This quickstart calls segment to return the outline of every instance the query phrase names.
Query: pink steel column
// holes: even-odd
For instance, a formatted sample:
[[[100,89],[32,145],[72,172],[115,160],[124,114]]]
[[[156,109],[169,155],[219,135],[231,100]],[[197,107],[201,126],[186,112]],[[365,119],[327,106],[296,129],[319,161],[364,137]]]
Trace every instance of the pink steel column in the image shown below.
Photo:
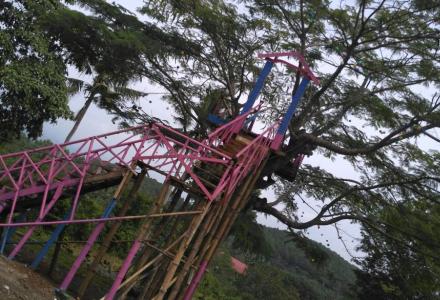
[[[196,275],[195,276],[192,280],[188,288],[185,293],[183,300],[191,300],[194,293],[204,274],[206,270],[208,265],[208,261],[204,260],[201,264]]]
[[[105,224],[104,222],[100,222],[95,228],[87,241],[85,246],[82,249],[79,255],[61,284],[60,289],[64,291],[67,289],[76,273],[79,268],[84,260],[85,260],[86,256],[94,244],[97,238],[101,232],[104,228]]]
[[[146,233],[152,221],[151,219],[147,219],[140,228],[136,238],[131,247],[114,281],[110,290],[105,297],[105,300],[112,300],[115,296],[128,270],[131,265],[134,258],[136,254],[139,250],[141,246]],[[165,200],[166,200],[170,184],[169,181],[165,181],[162,186],[161,191],[155,203],[151,213],[155,213],[159,212],[161,207]]]
[[[89,252],[99,235],[105,227],[105,222],[100,222],[94,229],[88,239],[86,244],[82,249],[79,255],[61,284],[60,289],[64,291],[68,288],[73,278]],[[127,170],[119,186],[116,191],[112,200],[115,204],[118,199],[121,195],[123,187],[130,179],[133,173],[129,170],[136,164],[133,162]],[[107,213],[110,214],[113,207],[111,207],[108,211],[104,212],[103,219],[108,217]]]
[[[106,296],[105,295],[105,300],[112,300],[116,294],[122,282],[122,281],[126,274],[136,254],[141,246],[142,243],[141,243],[140,239],[136,239],[136,240],[133,244],[123,264],[120,269],[110,290]]]

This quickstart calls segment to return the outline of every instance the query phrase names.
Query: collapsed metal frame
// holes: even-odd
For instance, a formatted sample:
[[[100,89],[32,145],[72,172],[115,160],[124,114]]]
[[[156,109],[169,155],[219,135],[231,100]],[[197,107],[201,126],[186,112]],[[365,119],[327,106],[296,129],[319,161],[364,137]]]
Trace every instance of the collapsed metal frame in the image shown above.
[[[144,287],[138,296],[143,299],[187,299],[191,298],[219,244],[228,233],[239,212],[247,202],[270,151],[279,149],[291,118],[309,81],[318,81],[298,52],[261,55],[267,62],[239,117],[215,129],[205,140],[197,141],[168,126],[156,122],[64,144],[44,147],[12,154],[0,155],[0,212],[7,212],[6,221],[0,224],[4,228],[1,246],[2,252],[9,237],[8,231],[15,227],[27,227],[27,231],[8,255],[11,260],[19,253],[39,225],[54,225],[58,226],[31,265],[36,269],[66,224],[97,223],[60,287],[62,291],[66,291],[107,223],[111,221],[111,226],[100,247],[78,291],[79,296],[84,295],[102,258],[107,251],[122,221],[140,219],[143,223],[105,299],[124,298],[132,288],[142,282]],[[251,127],[242,130],[248,120],[253,120],[260,107],[251,109],[274,62],[281,62],[291,67],[290,63],[277,58],[286,55],[299,58],[299,71],[304,77],[284,118],[259,134],[247,135]],[[81,194],[87,187],[107,182],[120,182],[111,200],[101,215],[84,218],[75,218]],[[164,176],[164,182],[159,196],[148,214],[129,216],[125,215],[131,204],[130,199],[137,192],[147,172],[155,172]],[[67,196],[72,197],[71,205],[63,220],[47,221],[48,214]],[[34,220],[23,221],[16,217],[16,213],[30,207],[39,210]],[[134,178],[127,200],[120,197]],[[124,201],[116,216],[111,216],[118,201]],[[298,156],[293,164],[301,163],[303,156]],[[180,199],[181,194],[187,194],[184,200]]]

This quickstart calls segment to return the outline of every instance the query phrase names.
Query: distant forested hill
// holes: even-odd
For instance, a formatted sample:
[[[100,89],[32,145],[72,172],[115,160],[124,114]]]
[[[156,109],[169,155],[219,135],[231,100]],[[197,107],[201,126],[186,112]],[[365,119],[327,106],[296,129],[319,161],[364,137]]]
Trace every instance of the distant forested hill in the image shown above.
[[[232,248],[230,242],[223,246],[210,266],[208,273],[205,277],[195,299],[205,300],[224,299],[248,300],[253,299],[276,300],[281,299],[285,300],[296,299],[324,299],[328,300],[347,299],[356,299],[354,266],[347,262],[334,252],[311,240],[307,240],[309,250],[316,248],[321,249],[326,257],[320,262],[314,260],[308,250],[306,257],[306,252],[300,248],[293,242],[286,242],[290,237],[287,232],[272,228],[263,227],[265,237],[271,248],[271,254],[265,258],[257,258],[253,256]],[[231,255],[250,265],[246,275],[241,275],[233,271],[229,264]]]

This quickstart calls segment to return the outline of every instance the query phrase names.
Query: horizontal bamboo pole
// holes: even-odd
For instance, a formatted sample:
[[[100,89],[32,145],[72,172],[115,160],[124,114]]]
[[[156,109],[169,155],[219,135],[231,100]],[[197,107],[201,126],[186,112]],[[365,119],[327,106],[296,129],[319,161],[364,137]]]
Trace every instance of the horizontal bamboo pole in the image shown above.
[[[170,251],[163,250],[158,247],[157,247],[152,244],[148,242],[144,244],[149,247],[150,247],[155,250],[163,254],[167,257],[171,259],[173,259],[175,255],[174,254],[169,252]],[[185,262],[186,262],[186,259],[182,258],[182,261]],[[192,268],[197,268],[193,265],[191,265]]]
[[[148,215],[149,218],[164,217],[175,216],[186,215],[190,215],[199,214],[203,212],[204,211],[197,210],[199,211],[190,211],[178,212],[164,213],[152,214]]]

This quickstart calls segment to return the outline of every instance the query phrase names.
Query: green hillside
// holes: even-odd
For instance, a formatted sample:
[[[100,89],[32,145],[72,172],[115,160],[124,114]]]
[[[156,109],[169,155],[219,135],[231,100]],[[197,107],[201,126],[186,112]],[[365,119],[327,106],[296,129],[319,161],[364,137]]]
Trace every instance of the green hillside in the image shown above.
[[[356,299],[354,286],[355,280],[354,267],[332,251],[313,241],[307,240],[310,245],[317,247],[325,253],[327,257],[321,264],[313,263],[310,258],[306,258],[306,253],[293,242],[285,242],[290,238],[287,232],[272,228],[263,227],[264,236],[271,249],[270,257],[263,258],[256,258],[252,255],[246,254],[231,247],[231,242],[226,243],[217,254],[206,275],[195,299],[274,299]],[[230,258],[231,254],[249,265],[246,275],[241,275],[232,270],[230,266]]]

